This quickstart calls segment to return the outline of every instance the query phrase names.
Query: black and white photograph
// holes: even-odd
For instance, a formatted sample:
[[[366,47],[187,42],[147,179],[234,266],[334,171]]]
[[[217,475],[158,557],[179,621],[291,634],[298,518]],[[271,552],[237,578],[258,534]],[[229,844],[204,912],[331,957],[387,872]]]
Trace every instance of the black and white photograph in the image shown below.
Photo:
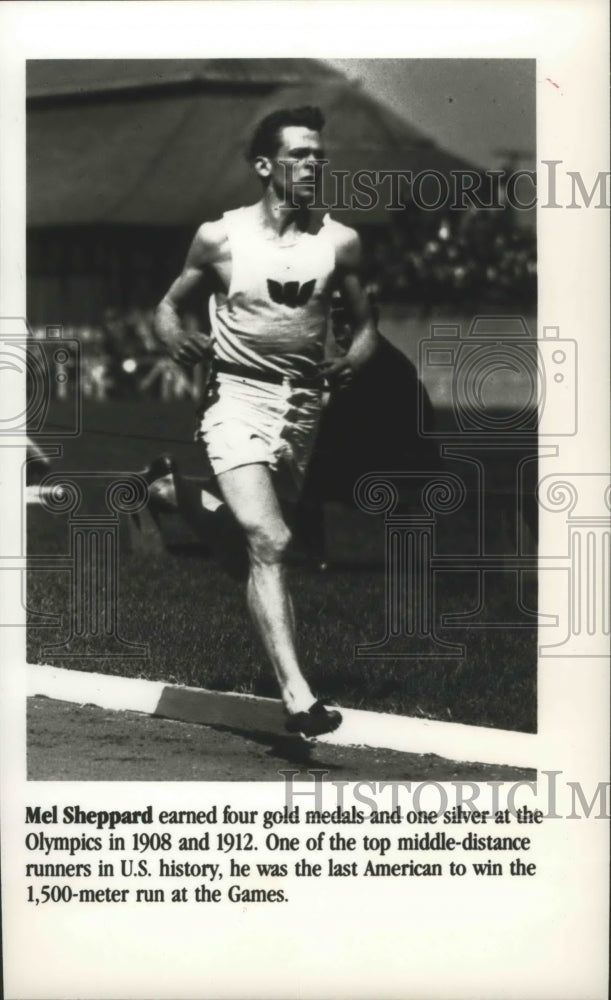
[[[33,698],[29,705],[29,776],[34,780],[278,780],[285,760],[328,762],[350,779],[393,773],[447,777],[458,765],[440,752],[422,762],[337,749],[364,742],[360,726],[380,727],[375,751],[394,750],[382,736],[394,716],[536,733],[538,370],[552,387],[562,343],[537,344],[537,250],[532,169],[535,159],[535,60],[323,60],[305,59],[109,60],[33,60],[27,64],[28,322],[44,384],[32,377],[28,526],[29,660],[40,665],[38,684],[70,683],[77,671],[164,683],[156,715],[214,725],[203,732],[126,719],[129,737],[109,747],[104,710]],[[462,767],[465,776],[523,776],[524,754],[516,739],[517,760],[487,760],[519,770]],[[310,741],[333,732],[340,743],[315,749]],[[256,697],[223,699],[217,691]]]
[[[602,997],[608,961],[604,877],[608,824],[609,509],[608,234],[609,182],[600,4],[443,4],[272,3],[73,3],[5,4],[7,36],[2,122],[7,128],[2,180],[1,426],[3,693],[3,929],[9,998],[347,997]],[[22,953],[29,923],[43,965],[30,970]],[[354,941],[369,910],[380,924],[355,955]],[[580,961],[553,959],[572,939],[581,943]],[[498,965],[510,953],[516,960],[505,978]]]

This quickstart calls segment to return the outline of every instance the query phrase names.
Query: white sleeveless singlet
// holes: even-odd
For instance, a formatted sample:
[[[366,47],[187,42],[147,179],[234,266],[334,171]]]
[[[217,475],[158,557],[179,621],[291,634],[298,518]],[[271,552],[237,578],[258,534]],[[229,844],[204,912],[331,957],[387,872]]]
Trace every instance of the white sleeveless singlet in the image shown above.
[[[335,249],[328,227],[325,223],[317,234],[303,233],[290,245],[283,246],[263,235],[256,221],[256,206],[251,206],[224,213],[232,261],[232,277],[227,296],[218,295],[211,297],[210,308],[214,355],[222,361],[252,369],[254,379],[257,371],[272,372],[290,377],[311,377],[317,375],[317,366],[323,359],[331,295],[331,280],[335,265]]]

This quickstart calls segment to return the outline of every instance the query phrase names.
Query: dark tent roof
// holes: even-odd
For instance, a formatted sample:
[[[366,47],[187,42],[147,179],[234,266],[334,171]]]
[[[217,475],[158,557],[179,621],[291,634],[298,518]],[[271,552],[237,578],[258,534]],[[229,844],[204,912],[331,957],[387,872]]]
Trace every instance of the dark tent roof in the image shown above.
[[[233,86],[247,85],[273,88],[310,79],[337,78],[338,71],[322,62],[310,59],[211,59],[201,60],[167,59],[131,59],[127,60],[99,59],[95,60],[30,60],[27,67],[27,98],[31,100],[113,93],[138,89],[221,84]]]
[[[445,173],[469,165],[437,148],[430,140],[334,70],[315,60],[253,60],[154,60],[36,61],[28,63],[28,222],[31,226],[98,224],[197,225],[200,221],[217,217],[226,209],[256,200],[261,190],[242,154],[254,124],[270,110],[281,105],[320,104],[327,118],[325,141],[333,169],[437,170]],[[382,207],[370,212],[342,213],[347,222],[379,222],[389,217]]]

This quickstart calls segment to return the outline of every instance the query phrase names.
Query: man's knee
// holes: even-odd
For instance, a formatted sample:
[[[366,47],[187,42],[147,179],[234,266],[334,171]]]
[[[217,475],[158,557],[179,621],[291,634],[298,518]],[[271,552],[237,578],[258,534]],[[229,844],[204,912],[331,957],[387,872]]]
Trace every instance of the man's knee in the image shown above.
[[[249,527],[246,532],[249,550],[256,561],[269,564],[282,562],[291,541],[291,533],[287,525],[281,522],[273,525],[260,525]]]

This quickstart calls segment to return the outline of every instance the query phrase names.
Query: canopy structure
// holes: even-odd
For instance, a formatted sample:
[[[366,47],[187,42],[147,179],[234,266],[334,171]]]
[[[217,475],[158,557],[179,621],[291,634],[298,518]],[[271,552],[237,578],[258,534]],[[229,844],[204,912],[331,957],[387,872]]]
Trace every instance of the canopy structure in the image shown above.
[[[257,199],[259,187],[243,155],[254,124],[270,110],[286,105],[317,104],[328,118],[325,139],[331,167],[353,173],[362,170],[435,170],[445,173],[468,165],[436,147],[430,140],[334,70],[315,60],[283,60],[125,61],[93,61],[31,62],[28,74],[28,221],[31,226],[90,224],[189,225],[220,215],[224,210]],[[362,221],[367,223],[387,221],[384,197]]]
[[[66,97],[73,98],[115,94],[127,95],[149,89],[157,92],[162,89],[193,88],[218,86],[269,90],[282,85],[296,83],[309,79],[338,78],[338,71],[325,63],[312,59],[169,59],[145,59],[29,60],[27,74],[27,95],[30,102]]]
[[[106,301],[122,305],[139,282],[138,300],[153,300],[184,255],[190,236],[201,222],[258,199],[261,186],[243,155],[255,124],[274,107],[313,104],[321,107],[327,119],[324,137],[331,168],[353,173],[363,170],[435,170],[445,174],[468,165],[444,151],[333,68],[320,61],[307,59],[237,60],[49,60],[28,62],[27,185],[30,287],[29,306],[38,321],[49,312],[86,316]],[[383,195],[374,208],[342,210],[336,217],[352,225],[380,225],[390,220]]]

